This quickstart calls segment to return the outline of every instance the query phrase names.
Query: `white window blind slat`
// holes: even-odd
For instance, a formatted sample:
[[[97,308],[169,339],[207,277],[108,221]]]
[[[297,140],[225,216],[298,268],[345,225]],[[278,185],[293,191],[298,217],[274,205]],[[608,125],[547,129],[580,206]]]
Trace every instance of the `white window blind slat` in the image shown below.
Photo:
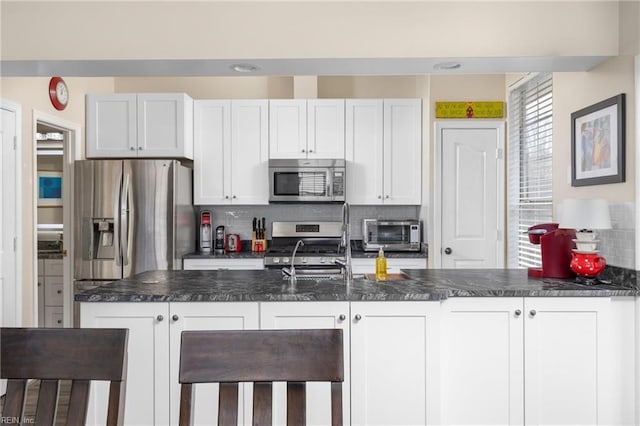
[[[508,121],[508,206],[508,235],[507,239],[509,267],[518,267],[523,268],[540,266],[540,247],[530,243],[527,233],[528,227],[541,223],[551,222],[553,206],[552,201],[552,181],[553,91],[551,74],[542,74],[509,92]]]

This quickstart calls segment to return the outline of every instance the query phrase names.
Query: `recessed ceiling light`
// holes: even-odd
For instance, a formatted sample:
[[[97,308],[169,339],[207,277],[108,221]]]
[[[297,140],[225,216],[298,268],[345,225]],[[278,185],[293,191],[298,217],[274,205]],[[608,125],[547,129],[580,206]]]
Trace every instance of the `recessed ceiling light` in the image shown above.
[[[457,62],[441,62],[443,63],[438,63],[434,65],[434,69],[439,70],[452,70],[457,69],[461,67],[461,64]]]
[[[233,64],[231,67],[232,70],[239,73],[249,73],[254,72],[259,69],[258,68],[257,66],[250,64],[242,63],[244,64]]]

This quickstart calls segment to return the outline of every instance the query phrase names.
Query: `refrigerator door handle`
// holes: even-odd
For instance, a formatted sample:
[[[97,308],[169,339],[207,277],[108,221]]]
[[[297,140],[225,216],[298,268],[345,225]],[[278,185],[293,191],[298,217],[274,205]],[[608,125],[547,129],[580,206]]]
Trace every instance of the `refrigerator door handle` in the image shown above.
[[[122,264],[126,266],[129,264],[129,198],[131,182],[131,177],[129,173],[125,173],[123,177],[122,193],[120,203],[121,202],[119,219],[120,223],[121,246],[122,254]]]
[[[113,192],[114,196],[113,208],[114,212],[113,216],[114,220],[114,232],[115,264],[118,266],[122,266],[122,249],[121,245],[120,224],[121,200],[122,177],[123,178],[122,172],[120,172],[116,180],[116,187]]]

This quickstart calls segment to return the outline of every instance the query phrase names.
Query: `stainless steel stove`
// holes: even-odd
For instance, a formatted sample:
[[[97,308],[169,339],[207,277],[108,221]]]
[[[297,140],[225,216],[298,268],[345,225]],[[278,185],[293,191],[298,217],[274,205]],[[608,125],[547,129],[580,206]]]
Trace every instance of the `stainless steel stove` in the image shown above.
[[[303,241],[298,246],[294,261],[294,266],[298,275],[307,273],[314,274],[320,273],[331,274],[341,274],[341,267],[337,262],[344,262],[345,257],[344,248],[341,244],[343,227],[341,222],[315,222],[305,221],[303,222],[272,222],[272,238],[270,247],[265,254],[265,268],[274,268],[291,267],[294,249],[299,241]]]

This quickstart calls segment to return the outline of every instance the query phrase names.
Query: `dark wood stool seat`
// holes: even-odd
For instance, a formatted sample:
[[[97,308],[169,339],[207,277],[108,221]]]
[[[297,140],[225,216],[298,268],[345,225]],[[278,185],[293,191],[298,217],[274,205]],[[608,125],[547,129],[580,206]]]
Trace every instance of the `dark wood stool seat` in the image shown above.
[[[71,380],[71,389],[68,412],[67,425],[85,425],[89,400],[89,389],[91,380],[111,381],[106,425],[123,425],[126,373],[128,329],[32,328],[0,328],[0,378],[7,379],[7,390],[2,414],[3,418],[23,419],[28,379],[37,379],[41,380],[34,423],[38,425],[53,425],[55,422],[60,380]]]
[[[331,404],[332,426],[343,425],[342,412],[343,352],[343,340],[342,329],[321,329],[313,330],[204,331],[186,331],[182,333],[179,374],[181,386],[180,426],[193,425],[193,383],[220,383],[219,398],[218,426],[237,426],[239,382],[254,382],[253,395],[253,426],[272,425],[272,382],[287,382],[287,425],[305,425],[306,403],[305,383],[311,381],[331,382]]]

